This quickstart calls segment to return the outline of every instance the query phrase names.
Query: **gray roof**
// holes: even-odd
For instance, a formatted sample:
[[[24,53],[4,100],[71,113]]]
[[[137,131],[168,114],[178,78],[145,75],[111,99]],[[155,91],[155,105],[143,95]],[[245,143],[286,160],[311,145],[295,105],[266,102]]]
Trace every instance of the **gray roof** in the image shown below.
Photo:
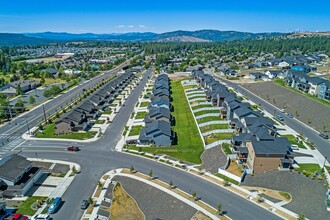
[[[31,166],[32,162],[27,160],[26,158],[16,154],[9,156],[12,157],[5,162],[5,163],[0,166],[0,178],[7,179],[5,180],[13,181],[29,167]]]
[[[146,123],[150,123],[152,121],[157,120],[162,117],[166,118],[170,120],[171,116],[170,114],[170,110],[166,108],[162,107],[158,108],[154,107],[150,107],[149,109],[149,113],[146,115],[144,120]]]
[[[151,102],[151,105],[154,106],[158,106],[165,105],[169,107],[170,106],[170,102],[168,98],[166,97],[154,97]]]
[[[275,140],[271,141],[258,141],[254,136],[251,140],[254,150],[256,155],[260,155],[277,156],[283,156],[283,157],[287,154],[288,150],[289,145],[290,147],[290,142],[285,138],[276,138]]]
[[[141,141],[146,141],[153,142],[158,146],[170,146],[172,143],[172,134],[171,127],[170,123],[163,121],[159,120],[161,121],[155,121],[146,125],[145,127],[141,129],[139,139]]]

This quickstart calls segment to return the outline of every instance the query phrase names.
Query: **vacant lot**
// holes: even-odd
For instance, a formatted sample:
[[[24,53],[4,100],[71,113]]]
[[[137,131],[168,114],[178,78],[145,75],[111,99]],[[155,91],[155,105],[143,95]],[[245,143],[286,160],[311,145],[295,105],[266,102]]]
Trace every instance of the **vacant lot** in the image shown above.
[[[329,219],[329,213],[326,209],[326,193],[327,189],[322,182],[318,183],[317,181],[303,175],[296,172],[275,171],[267,172],[266,173],[254,174],[255,176],[247,175],[242,185],[259,187],[281,191],[287,192],[292,195],[292,201],[288,204],[283,207],[286,208],[297,213],[303,213],[306,218],[313,219]]]
[[[145,219],[143,214],[136,203],[124,190],[119,183],[115,186],[114,191],[114,197],[113,202],[110,208],[111,215],[111,219],[117,220],[126,219],[132,219],[141,220]]]
[[[272,82],[260,82],[262,83],[244,84],[243,86],[267,101],[268,101],[281,109],[284,108],[287,113],[291,113],[295,117],[301,121],[319,131],[323,131],[325,127],[328,132],[330,129],[330,108],[327,106],[298,93],[291,90],[275,84]]]
[[[145,214],[145,219],[149,220],[156,219],[191,219],[196,212],[196,210],[177,199],[164,192],[149,185],[141,182],[137,180],[125,177],[117,176],[113,178],[115,181],[119,181],[125,190],[137,203],[141,210]]]

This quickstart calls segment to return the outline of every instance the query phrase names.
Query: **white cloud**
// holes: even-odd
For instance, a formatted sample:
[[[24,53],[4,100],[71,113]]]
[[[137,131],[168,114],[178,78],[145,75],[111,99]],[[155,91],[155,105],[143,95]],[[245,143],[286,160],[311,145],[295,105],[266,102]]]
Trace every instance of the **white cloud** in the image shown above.
[[[125,28],[125,25],[118,25],[117,28]]]
[[[133,25],[129,25],[126,27],[130,28],[134,28],[134,26]]]
[[[139,27],[144,29],[145,28],[147,27],[144,25],[139,25]]]

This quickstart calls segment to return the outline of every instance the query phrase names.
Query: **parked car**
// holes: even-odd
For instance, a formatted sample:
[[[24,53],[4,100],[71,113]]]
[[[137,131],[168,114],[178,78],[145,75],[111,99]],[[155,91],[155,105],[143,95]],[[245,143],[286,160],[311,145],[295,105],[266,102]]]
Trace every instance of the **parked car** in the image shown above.
[[[47,214],[38,214],[34,215],[31,219],[32,220],[50,220],[50,216]]]
[[[285,112],[285,109],[281,109],[280,112],[283,113]]]
[[[75,151],[75,152],[80,150],[80,148],[76,146],[70,146],[66,149],[69,151]]]
[[[291,144],[291,149],[294,150],[299,150],[299,149],[298,145],[293,144],[292,146]]]
[[[51,214],[56,212],[60,207],[62,200],[60,197],[56,197],[55,199],[51,204],[48,209],[48,212]]]
[[[329,136],[327,134],[321,133],[320,132],[319,136],[325,139],[329,139]]]
[[[275,116],[278,120],[283,121],[284,121],[283,117],[281,116],[282,115],[276,114],[276,116]]]
[[[81,203],[81,209],[87,209],[89,205],[89,204],[88,200],[84,199]]]
[[[293,115],[288,113],[287,115],[289,118],[293,118]]]

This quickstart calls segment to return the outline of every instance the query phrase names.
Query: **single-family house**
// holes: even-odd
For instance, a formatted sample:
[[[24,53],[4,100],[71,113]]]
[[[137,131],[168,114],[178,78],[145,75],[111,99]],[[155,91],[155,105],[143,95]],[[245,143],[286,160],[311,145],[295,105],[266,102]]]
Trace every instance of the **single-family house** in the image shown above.
[[[161,146],[170,146],[172,145],[175,138],[175,134],[171,129],[171,124],[168,122],[162,120],[158,120],[150,123],[147,123],[145,127],[141,129],[139,137],[139,142],[142,144],[152,145]]]

